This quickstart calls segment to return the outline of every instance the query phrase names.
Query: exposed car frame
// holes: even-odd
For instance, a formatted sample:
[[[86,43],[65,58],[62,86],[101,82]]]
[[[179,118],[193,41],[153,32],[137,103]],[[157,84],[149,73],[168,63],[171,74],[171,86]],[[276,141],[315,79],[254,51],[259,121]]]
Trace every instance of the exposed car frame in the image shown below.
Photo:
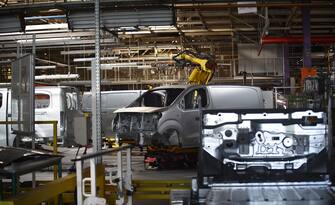
[[[199,145],[200,139],[200,109],[244,109],[249,108],[260,109],[264,108],[264,101],[261,89],[257,87],[245,86],[213,85],[178,85],[176,86],[162,86],[148,91],[127,107],[115,111],[116,115],[113,124],[113,129],[119,137],[123,138],[132,139],[142,145],[155,145],[189,147],[195,147]]]

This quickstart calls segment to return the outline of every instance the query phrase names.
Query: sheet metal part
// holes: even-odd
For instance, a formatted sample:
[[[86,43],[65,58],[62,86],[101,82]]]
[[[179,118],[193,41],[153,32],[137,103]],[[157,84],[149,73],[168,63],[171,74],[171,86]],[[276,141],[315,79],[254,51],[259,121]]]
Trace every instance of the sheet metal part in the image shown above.
[[[215,188],[211,189],[208,195],[205,203],[209,205],[222,204],[279,204],[295,204],[300,205],[311,204],[326,205],[335,204],[334,195],[334,191],[326,186],[314,185],[307,185],[303,186],[253,186],[225,187]]]
[[[205,151],[217,159],[222,161],[225,165],[229,164],[233,166],[234,170],[245,170],[251,167],[263,167],[269,170],[297,170],[307,163],[309,156],[316,155],[327,148],[326,123],[324,112],[315,112],[311,111],[299,111],[291,113],[249,113],[245,114],[229,113],[222,113],[206,114],[204,117],[204,125],[202,143]]]

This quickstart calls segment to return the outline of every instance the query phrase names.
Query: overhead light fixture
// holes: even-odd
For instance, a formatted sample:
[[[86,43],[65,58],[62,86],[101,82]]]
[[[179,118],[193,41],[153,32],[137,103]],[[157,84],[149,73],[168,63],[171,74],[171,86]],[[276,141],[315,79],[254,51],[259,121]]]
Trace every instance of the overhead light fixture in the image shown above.
[[[145,64],[145,65],[134,62],[132,63],[117,63],[105,64],[101,64],[101,70],[111,70],[117,68],[137,68],[139,69],[152,68],[152,66],[147,64]],[[92,68],[90,67],[86,67],[90,70]],[[82,68],[84,68],[83,66]]]
[[[68,29],[68,24],[66,23],[57,23],[53,24],[47,24],[31,25],[26,25],[26,26],[25,30],[28,31],[45,30],[62,29]]]
[[[75,67],[75,69],[91,69],[91,67],[87,66],[79,66]]]
[[[38,30],[22,32],[14,32],[4,33],[0,33],[0,36],[9,36],[14,37],[12,36],[20,35],[21,37],[23,36],[31,38],[32,36],[32,34],[40,34],[49,33],[47,34],[52,33],[56,33],[69,32],[69,30],[67,29],[62,29],[58,30]]]
[[[110,64],[101,64],[101,69],[108,70],[108,69],[119,68],[125,68],[136,67],[139,65],[136,63],[114,63]]]
[[[35,66],[35,69],[39,70],[48,69],[54,69],[57,67],[54,65],[49,65],[45,66]]]
[[[153,67],[150,65],[140,65],[136,68],[141,69],[148,69]]]
[[[120,27],[116,29],[119,31],[128,31],[139,30],[133,26],[129,27]]]
[[[30,21],[28,20],[32,20],[47,19],[62,19],[66,18],[66,15],[49,15],[47,16],[34,16],[24,17],[24,19]]]
[[[77,79],[79,78],[79,74],[56,74],[54,75],[45,75],[35,76],[35,80],[51,80],[66,79]]]
[[[74,57],[73,62],[90,62],[96,58],[75,58]],[[118,57],[101,57],[100,59],[101,61],[108,60],[116,60],[120,58]]]
[[[80,40],[80,37],[62,37],[58,38],[50,38],[36,39],[35,41],[36,43],[41,42],[67,42],[71,40]],[[22,44],[31,44],[33,43],[33,39],[25,39],[23,40],[17,40],[17,43]]]
[[[137,34],[149,34],[152,32],[148,31],[127,31],[129,32],[125,32],[123,33],[127,35],[131,35],[134,34],[132,35]]]
[[[177,28],[173,25],[169,25],[165,26],[149,26],[148,28],[153,31],[160,30],[174,30]]]

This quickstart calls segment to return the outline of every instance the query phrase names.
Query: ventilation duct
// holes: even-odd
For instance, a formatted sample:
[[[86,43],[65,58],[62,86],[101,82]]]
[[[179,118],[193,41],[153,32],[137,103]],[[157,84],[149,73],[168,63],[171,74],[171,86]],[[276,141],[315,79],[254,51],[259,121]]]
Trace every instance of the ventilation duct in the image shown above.
[[[9,15],[0,15],[0,33],[20,32],[23,32],[24,30],[24,23],[23,19],[16,15],[12,14],[7,14]]]
[[[149,9],[148,8],[120,10],[115,10],[106,8],[101,10],[101,27],[109,29],[113,29],[123,27],[128,27],[149,26],[158,26],[173,25],[175,22],[175,17],[173,8],[167,7],[153,7]],[[70,29],[94,29],[95,21],[93,9],[78,10],[70,9],[68,12],[68,21]]]

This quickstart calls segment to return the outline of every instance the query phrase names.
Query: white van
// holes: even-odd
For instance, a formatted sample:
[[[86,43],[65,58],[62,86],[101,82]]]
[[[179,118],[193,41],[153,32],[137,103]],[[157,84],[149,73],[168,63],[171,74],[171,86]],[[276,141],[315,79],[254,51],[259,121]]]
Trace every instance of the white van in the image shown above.
[[[115,90],[111,91],[102,91],[101,94],[101,111],[102,125],[101,124],[102,131],[102,136],[107,137],[113,136],[112,135],[112,122],[115,116],[114,111],[120,108],[127,106],[139,97],[145,92],[147,91],[144,90]],[[83,112],[90,113],[91,113],[92,109],[92,96],[91,92],[84,92],[82,99],[82,108]]]
[[[58,121],[57,128],[57,135],[59,140],[63,141],[66,136],[67,138],[67,129],[68,113],[72,110],[79,110],[79,96],[77,90],[73,88],[64,86],[36,86],[35,89],[35,121],[45,121],[54,120]],[[0,88],[0,121],[11,121],[11,90],[7,88]],[[7,146],[13,146],[13,144],[15,137],[12,133],[12,125],[0,125],[0,145]],[[51,124],[42,125],[37,123],[35,126],[36,138],[42,139],[46,141],[52,140],[53,134],[53,128]]]
[[[166,86],[158,87],[148,91],[127,107],[114,111],[117,115],[113,123],[113,130],[123,139],[129,139],[134,140],[138,143],[144,145],[149,145],[153,144],[160,145],[171,145],[185,147],[195,147],[199,145],[200,133],[200,109],[265,109],[263,94],[259,87],[243,86],[215,85],[176,85],[174,86]]]

